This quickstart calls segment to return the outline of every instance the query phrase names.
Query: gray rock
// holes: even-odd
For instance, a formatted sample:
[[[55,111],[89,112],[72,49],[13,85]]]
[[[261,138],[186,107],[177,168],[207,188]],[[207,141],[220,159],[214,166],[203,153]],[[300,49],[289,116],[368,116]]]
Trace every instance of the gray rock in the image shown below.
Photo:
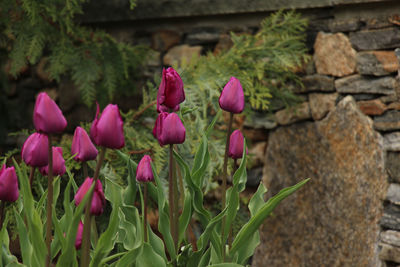
[[[335,107],[336,100],[338,97],[338,93],[330,94],[312,93],[310,94],[309,95],[309,100],[312,117],[314,120],[318,120],[322,119],[325,115]]]
[[[400,232],[391,230],[389,230],[381,232],[380,236],[380,240],[385,243],[395,246],[400,247]]]
[[[380,246],[380,251],[379,256],[381,260],[383,260],[393,262],[400,263],[400,249],[399,247],[395,247],[390,245],[381,243]]]
[[[400,132],[392,132],[394,133],[385,134],[384,137],[384,147],[386,151],[400,151]]]
[[[399,67],[398,61],[394,52],[392,51],[370,51],[366,52],[359,52],[357,55],[357,70],[360,74],[367,75],[383,76],[397,71]]]
[[[250,187],[258,187],[262,179],[263,173],[263,167],[259,167],[251,169],[250,169],[247,174],[247,180],[246,185]]]
[[[185,44],[186,45],[173,46],[175,47],[171,48],[164,56],[163,59],[163,64],[165,65],[169,65],[171,66],[175,64],[181,64],[184,60],[187,64],[191,60],[193,56],[200,56],[202,50],[202,46],[190,46]]]
[[[399,205],[400,205],[400,184],[395,183],[391,183],[389,186],[387,194],[386,199],[387,200],[394,204]]]
[[[339,32],[344,32],[355,31],[361,28],[361,21],[358,19],[350,18],[352,19],[340,20],[332,20],[328,22],[329,31],[334,33]]]
[[[396,205],[392,204],[388,204],[390,205],[385,206],[383,215],[380,222],[381,226],[387,228],[396,230],[400,230],[400,207]]]
[[[249,127],[256,129],[267,129],[269,130],[277,127],[277,123],[274,116],[272,115],[267,114],[263,113],[253,113],[248,119],[247,117],[244,123],[244,126]]]
[[[315,91],[330,92],[335,91],[334,82],[334,78],[326,75],[316,74],[312,74],[314,75],[308,75],[302,78],[301,80],[304,86],[302,87],[296,87],[292,90],[296,93],[300,93],[311,92]]]
[[[311,115],[310,106],[308,102],[304,102],[292,108],[288,108],[283,110],[281,110],[275,113],[276,121],[281,125],[286,125],[311,118]]]
[[[385,161],[386,169],[387,170],[390,180],[390,181],[400,183],[400,163],[399,165],[400,159],[400,153],[387,151],[389,152],[386,153],[386,163]]]
[[[386,112],[381,116],[376,116],[374,119],[374,128],[381,131],[388,131],[399,130],[400,128],[400,111],[394,110],[390,110]]]
[[[392,77],[373,78],[360,75],[357,74],[350,76],[335,80],[335,84],[336,90],[340,93],[353,93],[357,94],[359,93],[378,94],[389,95],[394,94],[394,89],[396,85],[396,80]]]
[[[294,184],[307,177],[312,178],[305,186],[280,204],[274,211],[274,216],[269,217],[264,223],[261,229],[261,244],[256,250],[253,260],[252,266],[379,266],[377,242],[380,230],[379,222],[383,209],[382,200],[387,194],[387,179],[384,167],[383,139],[374,129],[372,120],[361,113],[352,97],[346,97],[321,121],[299,123],[285,127],[280,127],[270,133],[266,155],[263,180],[269,190],[269,195],[276,194],[280,189]]]
[[[190,45],[199,45],[203,44],[216,43],[219,41],[220,35],[219,31],[217,29],[213,28],[202,28],[198,29],[195,29],[190,33],[187,36],[184,43],[188,43]]]
[[[379,50],[384,49],[395,48],[400,46],[400,29],[392,27],[393,28],[388,28],[372,30],[367,30],[349,33],[350,41],[354,47],[358,50]]]

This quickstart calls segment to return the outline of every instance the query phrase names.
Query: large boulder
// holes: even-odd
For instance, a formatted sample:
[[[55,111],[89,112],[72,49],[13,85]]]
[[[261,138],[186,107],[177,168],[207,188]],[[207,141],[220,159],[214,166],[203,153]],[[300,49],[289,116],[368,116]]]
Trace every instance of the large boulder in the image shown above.
[[[253,266],[380,266],[378,251],[379,224],[383,211],[383,202],[387,188],[387,179],[384,167],[384,155],[383,138],[373,128],[373,122],[359,110],[353,98],[349,96],[341,100],[333,110],[321,121],[297,123],[286,127],[280,127],[270,134],[266,155],[263,180],[269,190],[271,196],[283,188],[294,184],[310,176],[311,180],[305,186],[280,204],[271,217],[266,220],[261,229],[261,245],[257,248],[253,261]]]

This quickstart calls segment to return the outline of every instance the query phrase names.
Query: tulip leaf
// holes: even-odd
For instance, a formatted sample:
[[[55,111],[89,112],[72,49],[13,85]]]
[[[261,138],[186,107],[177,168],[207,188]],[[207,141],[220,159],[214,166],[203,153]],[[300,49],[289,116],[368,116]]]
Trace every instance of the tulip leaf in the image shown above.
[[[134,249],[138,238],[137,232],[140,231],[140,221],[138,211],[136,207],[132,206],[124,206],[119,208],[119,219],[118,242],[122,243],[126,250],[130,250]],[[140,234],[139,237],[140,239]]]
[[[122,188],[116,184],[106,177],[106,194],[109,198],[107,199],[113,199],[112,206],[113,206],[111,214],[109,223],[107,229],[103,232],[98,241],[95,249],[93,255],[92,259],[89,266],[98,266],[103,258],[107,256],[110,251],[114,248],[115,240],[116,240],[119,223],[119,219],[118,215],[119,207],[122,202],[121,195]]]
[[[134,205],[135,200],[136,202],[137,189],[136,176],[136,172],[137,164],[127,156],[126,159],[127,163],[128,175],[127,181],[128,179],[128,185],[123,194],[123,198],[124,204],[129,205]],[[121,151],[120,154],[124,154]]]
[[[85,195],[83,199],[76,209],[73,215],[66,234],[66,247],[62,251],[56,266],[60,267],[67,266],[74,266],[72,267],[78,266],[78,261],[77,263],[76,255],[75,242],[77,233],[78,225],[80,221],[82,214],[86,204],[89,200],[89,196],[94,191],[95,183],[92,183],[90,188]]]
[[[142,253],[143,247],[143,246],[138,247],[138,248],[131,250],[124,255],[124,256],[119,259],[116,265],[116,267],[125,267],[134,265],[131,263],[135,262],[138,255]]]
[[[239,167],[236,171],[233,176],[233,184],[238,186],[238,191],[241,192],[245,189],[246,184],[247,180],[247,174],[246,170],[247,156],[246,150],[247,146],[246,144],[246,140],[244,138],[243,145],[243,150],[242,159]]]
[[[20,186],[22,199],[24,209],[24,215],[27,220],[29,232],[28,233],[30,241],[34,241],[35,246],[33,248],[32,266],[41,266],[45,265],[45,259],[47,254],[47,250],[43,236],[43,228],[44,226],[37,211],[34,207],[35,202],[30,188],[29,181],[26,173],[22,171],[17,163],[13,157],[13,160]]]
[[[190,192],[186,192],[184,202],[183,210],[181,215],[179,218],[179,240],[178,244],[182,244],[181,243],[184,238],[185,233],[188,226],[190,222],[192,215],[192,198]]]
[[[20,214],[14,209],[14,213],[17,225],[17,229],[18,231],[21,254],[23,261],[26,265],[30,266],[32,265],[31,260],[32,255],[33,251],[33,247],[29,239],[29,237],[27,229]],[[7,227],[2,227],[5,228]]]
[[[293,186],[286,188],[282,190],[277,194],[266,202],[256,213],[241,229],[234,240],[231,248],[229,254],[232,259],[235,253],[239,250],[239,248],[245,244],[247,240],[249,240],[252,236],[258,229],[262,223],[271,213],[280,202],[287,197],[296,191],[309,181],[309,178]]]
[[[165,249],[163,241],[153,232],[151,226],[149,225],[148,224],[149,242],[149,243],[156,253],[162,257],[165,261],[167,258],[165,253]]]
[[[153,249],[148,243],[143,243],[143,248],[141,252],[138,256],[136,260],[136,266],[145,267],[156,267],[154,266],[160,267],[167,266],[165,261],[160,255],[156,253]]]
[[[17,258],[13,255],[11,253],[9,249],[9,236],[7,230],[8,218],[8,214],[6,214],[3,224],[3,226],[5,226],[0,229],[0,266],[6,266],[15,267],[28,266],[19,263]]]
[[[208,127],[207,128],[205,132],[205,135],[208,139],[210,135],[210,134],[214,127],[216,122],[217,122],[222,113],[222,109],[219,109],[217,113],[214,117],[212,121]]]
[[[170,223],[168,214],[168,206],[166,202],[165,195],[161,181],[159,177],[153,164],[152,163],[152,168],[155,181],[157,185],[157,195],[159,215],[158,228],[162,235],[171,259],[171,261],[176,260],[176,252],[174,244],[170,230]]]
[[[239,264],[233,263],[221,263],[217,264],[210,265],[207,267],[244,267],[244,266]]]
[[[196,185],[197,187],[202,188],[204,180],[206,170],[209,163],[210,159],[208,148],[208,140],[206,136],[207,135],[203,135],[202,140],[195,155],[194,162],[191,174],[192,180]]]

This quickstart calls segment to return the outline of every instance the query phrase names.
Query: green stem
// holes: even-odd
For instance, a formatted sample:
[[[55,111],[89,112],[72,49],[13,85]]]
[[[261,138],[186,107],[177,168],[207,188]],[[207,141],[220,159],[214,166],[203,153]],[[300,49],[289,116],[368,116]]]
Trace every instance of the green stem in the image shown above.
[[[5,201],[0,201],[0,230],[2,229],[4,217],[5,211]]]
[[[31,191],[32,189],[33,180],[34,176],[35,168],[34,166],[31,166],[30,171],[29,180],[30,186]]]
[[[144,184],[144,201],[143,214],[144,222],[143,220],[144,234],[144,242],[146,242],[148,241],[147,220],[147,209],[148,191],[148,185],[146,181]]]
[[[232,243],[233,239],[233,234],[232,223],[230,226],[228,238],[228,246],[230,247]],[[233,174],[235,174],[238,168],[237,160],[235,157],[233,164]]]
[[[178,249],[179,243],[178,245],[179,239],[179,198],[178,183],[176,177],[176,166],[175,161],[172,162],[173,166],[173,176],[174,196],[174,215],[175,233],[174,240],[175,244],[175,248],[178,254]]]
[[[82,162],[82,166],[84,178],[90,177],[88,175],[88,167],[87,162],[83,161],[85,162]]]
[[[233,113],[230,113],[230,115],[226,139],[226,144],[225,151],[223,168],[222,185],[222,206],[221,210],[225,209],[226,203],[227,180],[227,170],[228,156],[230,141],[230,136],[232,128],[233,120]],[[225,232],[225,216],[222,220],[221,233],[221,237],[223,237]],[[222,244],[222,253],[223,259],[225,262],[225,244]]]
[[[95,218],[92,218],[91,222],[92,226],[91,226],[92,228],[93,234],[93,238],[94,248],[97,244],[98,240],[98,234],[96,222]]]
[[[90,211],[94,190],[93,190],[89,197],[89,199],[87,203],[85,208],[84,225],[82,243],[81,260],[80,265],[81,267],[85,267],[89,266],[90,260],[90,248],[91,226],[91,217]],[[101,166],[104,160],[106,149],[105,147],[102,147],[100,152],[99,154],[99,158],[96,167],[95,173],[93,179],[93,183],[95,184],[99,176]]]
[[[169,188],[169,192],[168,196],[169,200],[169,215],[170,227],[170,231],[173,238],[174,236],[175,228],[175,224],[173,223],[174,219],[174,210],[173,203],[174,205],[173,194],[173,177],[172,179],[173,173],[173,168],[172,164],[173,158],[173,147],[174,146],[170,145],[169,162],[169,185],[168,183]]]
[[[46,263],[46,267],[50,267],[51,257],[51,250],[52,228],[52,216],[53,194],[53,172],[52,139],[50,133],[48,136],[48,189],[47,210],[46,231],[46,242],[47,252]]]
[[[101,262],[101,264],[103,264],[107,263],[107,262],[119,257],[124,255],[128,252],[126,251],[118,253],[117,253],[108,257],[103,259]]]

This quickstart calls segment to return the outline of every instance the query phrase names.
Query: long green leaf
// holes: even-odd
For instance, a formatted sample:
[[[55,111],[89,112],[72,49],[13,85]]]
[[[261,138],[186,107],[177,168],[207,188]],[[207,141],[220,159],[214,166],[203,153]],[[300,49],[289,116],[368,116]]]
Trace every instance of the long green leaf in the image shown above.
[[[160,255],[156,253],[153,249],[148,243],[144,243],[142,253],[139,254],[136,260],[136,266],[145,267],[153,267],[157,266],[158,267],[162,267],[167,266],[165,261]]]
[[[168,208],[165,197],[165,194],[163,190],[163,186],[154,166],[152,165],[152,169],[155,181],[157,185],[158,203],[159,217],[158,228],[161,233],[162,234],[168,251],[171,259],[172,261],[175,260],[176,256],[176,251],[174,245],[174,244],[170,230],[170,224],[168,212]]]
[[[0,266],[20,267],[24,266],[24,267],[28,266],[19,263],[17,258],[13,255],[11,253],[9,249],[9,236],[7,230],[7,226],[9,218],[7,213],[6,215],[3,224],[5,226],[0,229]]]
[[[232,245],[231,249],[229,253],[231,258],[232,258],[239,248],[244,245],[249,238],[253,235],[253,233],[257,231],[259,227],[262,223],[270,214],[281,201],[296,191],[309,181],[309,178],[293,186],[286,188],[282,190],[276,195],[267,201],[263,206],[242,228],[237,235]]]
[[[22,258],[25,265],[31,266],[32,265],[31,260],[33,249],[31,242],[30,243],[28,232],[26,227],[20,214],[14,209],[14,213],[17,225],[18,232]]]

